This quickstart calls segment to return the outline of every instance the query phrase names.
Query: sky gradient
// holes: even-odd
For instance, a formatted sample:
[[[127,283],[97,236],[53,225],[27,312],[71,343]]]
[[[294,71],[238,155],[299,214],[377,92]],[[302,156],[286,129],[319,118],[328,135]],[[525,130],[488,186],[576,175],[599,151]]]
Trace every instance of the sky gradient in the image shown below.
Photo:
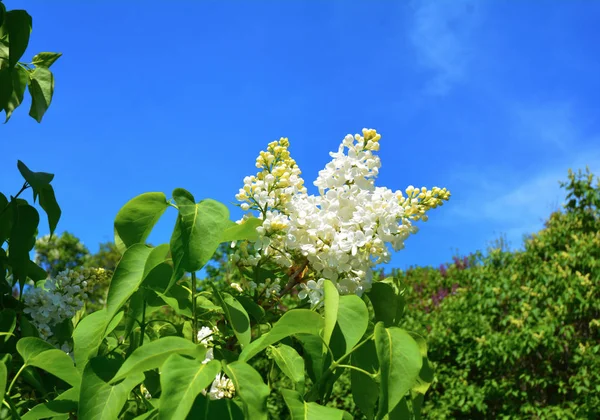
[[[600,1],[390,1],[189,1],[22,1],[5,0],[7,10],[25,7],[33,18],[33,33],[23,61],[44,50],[64,53],[54,65],[55,91],[53,102],[40,125],[28,116],[28,99],[0,129],[0,192],[16,194],[22,183],[15,161],[22,160],[33,170],[55,173],[54,188],[63,213],[57,232],[67,230],[80,237],[93,253],[101,241],[112,240],[113,220],[120,207],[135,195],[150,191],[170,192],[177,187],[187,188],[198,199],[213,198],[229,204],[233,219],[242,215],[233,205],[244,176],[255,173],[254,160],[270,140],[289,137],[293,155],[311,192],[317,192],[312,182],[347,133],[358,133],[363,127],[376,128],[382,135],[380,155],[383,164],[376,185],[403,190],[409,185],[447,187],[453,193],[450,202],[430,213],[430,218],[394,257],[390,266],[436,265],[483,248],[504,233],[514,249],[520,247],[522,235],[540,230],[544,220],[564,199],[557,181],[566,179],[568,168],[589,168],[600,176],[600,91],[599,28]],[[154,244],[168,242],[176,213],[170,208],[149,239]],[[47,223],[41,223],[41,234],[47,233]]]

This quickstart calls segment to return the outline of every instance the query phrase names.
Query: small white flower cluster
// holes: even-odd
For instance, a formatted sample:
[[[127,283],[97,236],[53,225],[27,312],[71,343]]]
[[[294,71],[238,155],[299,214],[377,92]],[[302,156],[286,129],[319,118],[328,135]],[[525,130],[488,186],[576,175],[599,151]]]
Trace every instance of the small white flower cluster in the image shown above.
[[[263,283],[258,284],[252,281],[245,281],[246,288],[251,294],[260,295],[264,295],[267,299],[278,294],[281,290],[281,278],[276,278],[273,281],[271,278],[267,278]],[[244,292],[244,287],[239,283],[231,283],[229,286],[241,293]]]
[[[319,190],[319,195],[308,195],[299,176],[300,172],[287,150],[289,143],[286,138],[270,144],[267,152],[261,152],[256,165],[261,170],[256,177],[247,177],[237,199],[243,201],[242,209],[257,210],[264,223],[257,230],[259,238],[250,245],[242,243],[233,261],[255,266],[264,259],[271,259],[283,268],[308,266],[310,281],[301,285],[300,298],[308,297],[313,305],[318,305],[322,298],[323,279],[333,280],[341,294],[361,294],[371,288],[374,267],[378,264],[389,262],[391,255],[388,244],[395,250],[403,249],[406,238],[418,229],[411,223],[418,220],[427,221],[426,211],[442,204],[451,195],[445,188],[419,189],[409,186],[406,190],[407,198],[400,192],[373,185],[382,162],[374,152],[379,150],[380,135],[375,130],[363,129],[363,135],[346,135],[337,152],[330,153],[332,159],[320,173],[314,184]],[[293,184],[290,176],[284,177],[280,174],[293,174]]]
[[[66,270],[61,272],[54,278],[50,278],[44,282],[43,287],[33,287],[27,290],[23,297],[25,307],[24,313],[30,316],[33,324],[38,330],[43,339],[48,340],[53,334],[51,327],[56,325],[73,316],[83,307],[89,291],[104,274],[104,269],[86,269]]]
[[[215,400],[225,398],[233,398],[235,392],[235,388],[233,382],[222,373],[218,373],[209,390],[208,395],[211,400]]]
[[[209,398],[213,400],[225,398],[232,398],[235,393],[235,388],[232,381],[223,374],[219,372],[211,385],[208,392]],[[217,328],[202,327],[197,334],[197,341],[202,344],[208,347],[207,352],[202,364],[206,364],[214,359],[213,340],[214,335],[218,332]],[[204,390],[202,395],[206,395],[206,390]]]

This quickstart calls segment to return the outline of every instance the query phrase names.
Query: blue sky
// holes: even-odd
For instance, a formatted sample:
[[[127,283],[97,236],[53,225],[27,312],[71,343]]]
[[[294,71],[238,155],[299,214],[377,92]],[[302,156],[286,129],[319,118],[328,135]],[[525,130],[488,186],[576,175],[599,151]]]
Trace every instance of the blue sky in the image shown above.
[[[9,123],[0,127],[0,191],[14,194],[22,185],[15,161],[22,159],[32,170],[56,173],[54,186],[63,212],[58,231],[67,230],[79,236],[93,252],[100,241],[112,240],[112,220],[121,206],[133,196],[150,190],[170,193],[176,186],[188,189],[199,199],[210,197],[231,204],[244,176],[254,173],[254,158],[269,142],[282,136],[290,137],[292,153],[310,186],[345,134],[359,132],[364,127],[376,128],[382,135],[380,185],[403,190],[407,185],[449,187],[452,201],[434,211],[419,233],[407,240],[405,249],[394,256],[391,266],[439,265],[455,255],[482,249],[503,233],[516,249],[523,234],[539,230],[545,217],[563,201],[558,181],[566,178],[567,169],[587,166],[600,175],[600,121],[599,1],[538,1],[522,2],[457,0],[409,2],[385,0],[363,2],[341,1],[189,1],[27,1],[5,1],[8,10],[25,7],[35,22],[26,59],[41,51],[59,51],[65,55],[53,66],[56,82],[54,100],[41,125],[27,116],[29,102],[16,111]],[[175,215],[171,208],[150,238],[154,244],[168,242]],[[234,219],[242,214],[230,204]]]

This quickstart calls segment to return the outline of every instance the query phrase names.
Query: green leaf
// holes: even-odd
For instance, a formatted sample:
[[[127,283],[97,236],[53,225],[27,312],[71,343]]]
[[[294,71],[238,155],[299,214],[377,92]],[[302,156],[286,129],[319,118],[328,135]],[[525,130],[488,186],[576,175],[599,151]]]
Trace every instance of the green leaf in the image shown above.
[[[164,293],[157,293],[161,300],[175,310],[176,314],[192,318],[192,309],[191,294],[189,290],[185,288],[181,285],[175,285],[170,288],[168,292]]]
[[[214,294],[220,302],[221,306],[230,325],[234,331],[234,333],[240,344],[243,348],[249,344],[251,340],[251,334],[250,321],[247,313],[241,303],[237,301],[234,297],[227,293],[220,294],[216,288],[214,290]]]
[[[17,343],[16,347],[18,352],[21,356],[23,358],[24,364],[29,364],[30,360],[31,360],[40,354],[56,348],[47,342],[39,338],[31,337],[26,337],[20,339]]]
[[[204,357],[206,350],[204,346],[195,344],[183,338],[179,337],[170,336],[161,338],[158,340],[147,343],[137,349],[128,357],[115,375],[111,382],[114,383],[130,375],[139,373],[160,367],[172,354],[178,354],[194,356],[200,359]]]
[[[16,325],[16,320],[17,320],[15,311],[11,309],[3,309],[0,313],[0,332],[7,335],[0,337],[0,343],[6,342],[10,337],[15,329]]]
[[[265,311],[263,307],[259,305],[255,302],[249,297],[244,295],[240,295],[236,297],[236,298],[242,305],[249,315],[253,317],[255,321],[259,322],[263,319],[265,315]]]
[[[75,363],[79,373],[82,374],[86,365],[91,358],[96,356],[101,343],[104,337],[104,334],[107,329],[107,312],[105,308],[84,317],[77,325],[73,333]]]
[[[73,364],[73,360],[66,353],[61,350],[55,348],[43,352],[29,359],[27,363],[28,365],[38,367],[68,383],[73,386],[78,386],[81,379],[80,375]]]
[[[28,86],[30,94],[32,98],[32,103],[30,109],[29,115],[40,123],[52,100],[54,89],[54,78],[52,72],[48,69],[44,67],[37,67],[30,75],[30,81]]]
[[[389,414],[386,419],[393,420],[403,420],[412,418],[410,410],[409,410],[406,398],[402,398],[400,401]]]
[[[339,302],[339,293],[335,285],[329,280],[325,280],[323,287],[324,289],[324,317],[323,340],[328,346],[337,321]]]
[[[4,87],[0,91],[0,111],[5,109],[9,100],[11,99],[13,92],[13,69],[7,66],[8,59],[4,59],[0,56],[0,86]],[[6,46],[0,37],[0,54]]]
[[[180,267],[189,272],[195,272],[201,269],[211,258],[221,242],[220,238],[229,221],[229,212],[226,206],[212,199],[206,199],[195,205],[191,193],[179,188],[174,190],[173,195],[179,209],[179,215],[172,235],[170,244],[176,269]]]
[[[12,206],[10,206],[6,196],[0,193],[0,247],[9,236],[11,229],[13,221]]]
[[[173,269],[169,262],[172,262],[170,255],[170,248],[169,244],[162,244],[152,249],[152,251],[148,257],[144,268],[143,281],[143,286],[158,292],[162,292],[167,289],[169,283],[173,273]]]
[[[219,361],[213,360],[204,365],[201,360],[191,360],[177,354],[173,354],[166,360],[161,369],[162,373],[160,379],[162,393],[161,394],[160,403],[159,420],[170,420],[185,419],[191,409],[195,399],[202,391],[214,381],[216,376],[221,371],[221,365]]]
[[[350,373],[351,375],[351,389],[354,402],[367,417],[369,419],[373,419],[374,415],[375,405],[379,396],[379,386],[373,378],[353,369]],[[379,370],[379,365],[374,340],[370,340],[352,352],[350,364],[373,374]]]
[[[42,172],[32,172],[24,163],[19,160],[17,165],[20,172],[26,181],[31,185],[33,191],[34,203],[39,195],[40,205],[46,213],[48,218],[50,233],[53,234],[61,215],[61,210],[56,200],[53,188],[50,184],[54,177],[53,174]]]
[[[375,313],[375,322],[384,322],[385,327],[389,327],[395,325],[394,321],[396,316],[398,300],[396,293],[393,287],[389,284],[381,282],[374,282],[371,289],[367,294],[373,306]]]
[[[40,267],[34,262],[30,260],[28,263],[27,273],[27,277],[34,281],[44,280],[48,277],[48,273],[42,268]]]
[[[6,13],[4,25],[9,37],[9,67],[13,68],[17,63],[24,53],[28,45],[32,26],[32,18],[25,10],[11,10]]]
[[[21,336],[24,337],[32,337],[39,338],[39,333],[36,327],[25,317],[21,316],[19,325],[20,323]]]
[[[12,79],[12,92],[3,105],[6,115],[5,123],[9,120],[13,112],[23,101],[24,93],[29,81],[29,74],[27,70],[19,66],[18,66],[11,70],[7,69]],[[2,103],[0,103],[0,107],[2,107]]]
[[[421,414],[422,406],[424,399],[424,394],[420,393],[415,393],[417,394],[413,394],[412,403],[412,405],[411,403],[413,415],[415,420],[420,420],[421,418]]]
[[[123,243],[124,247],[119,249],[121,253],[124,253],[125,249],[135,244],[145,242],[155,225],[167,208],[168,204],[165,194],[161,192],[150,192],[139,195],[127,202],[119,211],[115,219],[114,225],[115,231],[115,244]]]
[[[36,201],[37,195],[42,188],[50,183],[54,178],[54,174],[47,173],[43,172],[34,172],[29,169],[22,161],[18,160],[17,165],[19,171],[23,177],[31,186],[34,191],[34,202]]]
[[[125,327],[123,334],[124,337],[129,337],[131,332],[142,322],[143,315],[145,302],[144,296],[146,291],[143,289],[139,289],[133,294],[129,300],[129,304],[127,310],[126,316]]]
[[[169,254],[170,248],[168,244],[162,244],[158,246],[151,249],[151,252],[148,257],[144,268],[143,276],[144,280],[156,267],[165,262],[170,260]]]
[[[231,399],[225,398],[218,400],[211,400],[207,397],[202,396],[198,396],[194,402],[193,408],[187,418],[187,419],[200,420],[211,420],[215,419],[222,420],[244,420],[244,414],[239,406]]]
[[[126,250],[118,264],[112,277],[109,288],[107,300],[107,319],[110,320],[124,305],[131,296],[139,287],[143,280],[143,276],[146,262],[153,249],[143,244],[134,244]]]
[[[50,233],[52,235],[55,230],[62,213],[60,208],[56,200],[55,194],[52,185],[47,184],[39,192],[39,202],[41,207],[43,208],[47,215]]]
[[[281,393],[290,412],[291,420],[340,420],[352,417],[345,411],[330,407],[326,407],[313,402],[308,403],[304,401],[299,393],[295,391],[287,389],[282,389]]]
[[[262,220],[254,217],[249,217],[239,224],[235,223],[230,226],[223,231],[220,242],[228,242],[240,240],[255,240],[258,236],[256,228],[262,225]]]
[[[29,259],[29,253],[35,243],[35,237],[39,221],[39,215],[36,209],[29,205],[17,205],[13,207],[16,213],[11,231],[9,247],[9,257],[15,278],[21,281],[25,281],[27,276]]]
[[[375,327],[375,344],[381,372],[379,407],[377,418],[381,419],[393,410],[400,401],[416,383],[422,366],[422,358],[420,349],[418,344],[408,332],[396,327],[385,328],[383,322],[379,322]]]
[[[144,375],[140,373],[132,373],[125,379],[121,382],[115,385],[111,385],[102,378],[106,376],[106,372],[109,368],[107,360],[98,357],[90,360],[84,370],[79,398],[78,418],[88,420],[113,420],[118,418],[121,411],[127,400],[132,388],[143,381]]]
[[[53,418],[53,419],[62,414],[66,414],[77,410],[79,394],[79,388],[70,388],[51,401],[37,405],[30,410],[21,417],[22,420],[36,420],[49,418]]]
[[[345,341],[345,353],[349,352],[361,339],[367,330],[369,318],[368,308],[362,299],[355,295],[340,296],[337,318],[337,322]]]
[[[271,355],[282,372],[293,381],[295,388],[298,392],[303,393],[305,380],[304,371],[305,366],[304,361],[294,348],[284,344],[281,344],[276,347],[271,347]]]
[[[256,420],[267,419],[267,401],[270,391],[269,387],[263,382],[262,376],[256,370],[246,363],[241,361],[237,361],[229,364],[223,363],[223,370],[228,377],[233,381],[236,393],[241,399],[244,404],[246,418]]]
[[[319,335],[323,325],[323,318],[317,313],[307,309],[294,309],[285,313],[274,325],[272,330],[257,339],[244,348],[240,355],[239,361],[247,361],[266,348],[286,337],[297,334],[308,334]]]
[[[4,397],[6,389],[7,381],[8,374],[6,364],[5,366],[4,362],[0,361],[0,400],[4,402]]]
[[[108,323],[103,335],[103,339],[107,337],[113,330],[117,328],[124,316],[124,311],[119,311]]]
[[[434,374],[433,370],[430,366],[427,356],[427,344],[425,339],[420,335],[413,332],[410,332],[411,335],[415,340],[419,346],[422,358],[423,358],[423,364],[421,369],[419,373],[419,377],[415,385],[411,390],[423,395],[427,392],[433,380]]]
[[[46,52],[42,52],[37,54],[33,57],[32,62],[36,67],[43,67],[50,68],[52,64],[62,56],[62,53]]]
[[[326,354],[323,353],[323,344],[321,339],[318,335],[304,334],[298,334],[295,336],[300,342],[304,350],[304,356],[307,363],[307,370],[309,375],[313,382],[318,382],[321,378],[324,368]]]

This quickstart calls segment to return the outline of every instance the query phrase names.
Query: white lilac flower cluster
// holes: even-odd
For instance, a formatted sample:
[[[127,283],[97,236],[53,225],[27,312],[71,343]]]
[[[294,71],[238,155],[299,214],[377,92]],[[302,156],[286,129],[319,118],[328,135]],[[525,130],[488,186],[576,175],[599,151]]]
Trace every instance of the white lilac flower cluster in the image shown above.
[[[219,372],[209,388],[208,393],[209,398],[213,400],[225,398],[232,398],[235,393],[235,388],[232,381],[223,374]],[[217,328],[202,327],[197,334],[197,341],[209,348],[208,349],[204,361],[201,363],[205,364],[214,359],[213,340],[214,335],[218,332]],[[206,395],[206,390],[204,390],[202,395]]]
[[[234,262],[256,266],[263,259],[270,259],[285,268],[309,267],[307,281],[301,284],[300,298],[308,297],[313,305],[318,305],[322,299],[323,281],[329,279],[335,283],[340,293],[360,295],[371,288],[374,267],[378,264],[389,262],[391,254],[388,244],[395,250],[403,249],[406,238],[417,231],[414,221],[427,221],[426,212],[443,204],[451,196],[448,190],[436,187],[431,189],[408,187],[404,196],[402,192],[374,186],[382,162],[375,153],[379,148],[380,135],[373,129],[363,129],[363,135],[346,135],[336,152],[329,153],[332,159],[319,174],[314,184],[320,190],[318,195],[308,195],[297,164],[288,154],[289,141],[285,138],[269,144],[267,150],[260,153],[255,166],[261,170],[257,175],[244,178],[244,186],[236,196],[244,210],[256,211],[263,224],[258,228],[259,238],[251,244],[243,243],[234,257]]]
[[[267,299],[278,294],[281,290],[281,278],[275,278],[273,281],[271,278],[267,278],[263,283],[258,284],[253,281],[246,282],[247,286],[247,291],[252,295],[264,296]],[[240,283],[231,283],[230,287],[236,290],[241,293],[244,292],[244,289]]]
[[[105,270],[101,268],[66,270],[59,273],[55,278],[51,278],[45,281],[42,287],[32,287],[25,292],[23,298],[25,307],[24,313],[30,316],[33,324],[38,330],[42,338],[51,342],[52,327],[72,317],[83,307],[89,291],[106,276]]]

